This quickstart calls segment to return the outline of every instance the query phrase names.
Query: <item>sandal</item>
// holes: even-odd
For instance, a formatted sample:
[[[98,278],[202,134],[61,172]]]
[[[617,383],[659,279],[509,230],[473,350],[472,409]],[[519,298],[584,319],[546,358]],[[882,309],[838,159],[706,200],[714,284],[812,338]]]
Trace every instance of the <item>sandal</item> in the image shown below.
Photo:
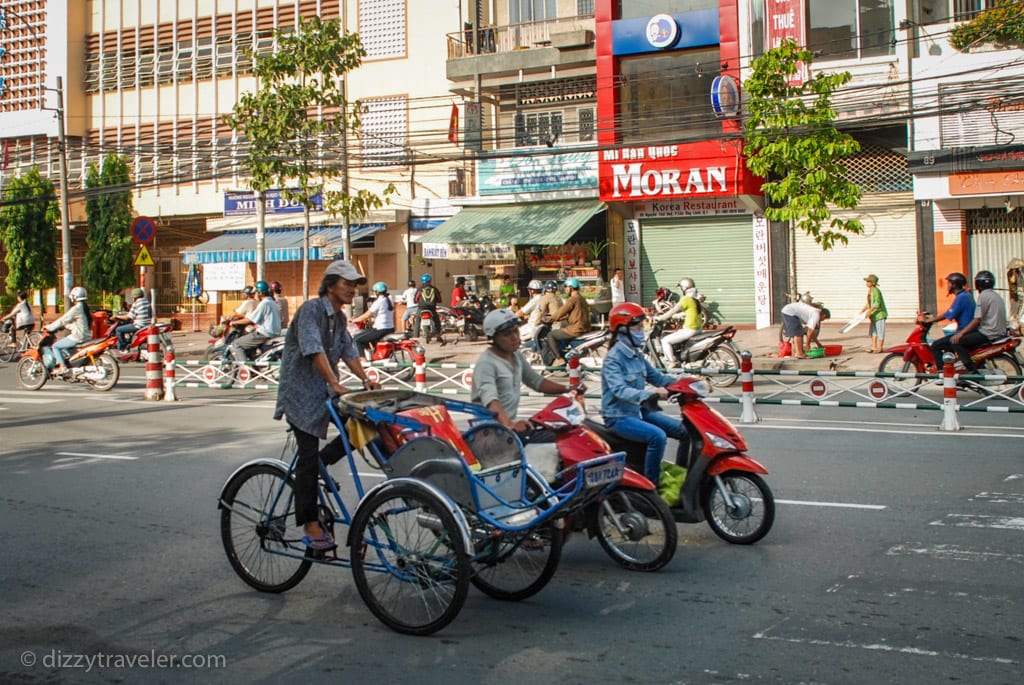
[[[336,549],[337,545],[332,535],[325,531],[319,536],[313,537],[306,535],[302,537],[302,542],[308,547],[314,550],[321,551],[326,551]]]

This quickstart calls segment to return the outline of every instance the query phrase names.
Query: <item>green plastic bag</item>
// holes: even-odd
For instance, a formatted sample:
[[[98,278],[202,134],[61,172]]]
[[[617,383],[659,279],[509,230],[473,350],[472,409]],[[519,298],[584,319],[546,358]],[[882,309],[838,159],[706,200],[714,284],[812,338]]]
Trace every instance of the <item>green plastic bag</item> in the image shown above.
[[[658,491],[663,500],[670,506],[674,506],[678,504],[680,500],[680,491],[688,470],[671,462],[662,461],[658,487]]]

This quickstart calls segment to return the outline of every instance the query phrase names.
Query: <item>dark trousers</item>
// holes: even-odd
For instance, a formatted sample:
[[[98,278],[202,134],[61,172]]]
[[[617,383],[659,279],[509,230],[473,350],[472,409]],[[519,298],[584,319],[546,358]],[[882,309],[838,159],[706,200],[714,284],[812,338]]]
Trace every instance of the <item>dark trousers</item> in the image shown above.
[[[556,361],[563,356],[561,343],[570,341],[577,337],[561,329],[553,329],[548,333],[547,342],[553,356],[553,361]]]
[[[385,329],[367,329],[354,336],[353,340],[356,344],[361,355],[369,348],[372,356],[372,345],[385,336],[394,332],[395,328],[387,328]]]
[[[319,437],[303,431],[290,424],[296,440],[298,455],[294,472],[294,489],[296,524],[300,526],[317,520],[317,480],[319,476],[319,461],[323,459],[324,465],[331,465],[340,460],[344,454],[341,437],[337,436],[322,449],[319,449]]]
[[[957,344],[953,344],[950,336],[945,336],[933,342],[931,346],[937,369],[940,374],[943,366],[942,355],[946,352],[951,352],[959,358],[968,373],[974,373],[978,370],[970,355],[971,350],[989,343],[989,338],[976,329],[966,332]]]

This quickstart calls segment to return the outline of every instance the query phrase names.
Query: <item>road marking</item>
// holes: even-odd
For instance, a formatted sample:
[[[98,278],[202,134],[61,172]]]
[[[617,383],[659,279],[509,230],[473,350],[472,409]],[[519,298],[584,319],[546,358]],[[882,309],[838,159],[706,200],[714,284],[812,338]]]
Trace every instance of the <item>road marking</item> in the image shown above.
[[[797,644],[877,651],[920,656],[939,657],[978,662],[1016,665],[1020,662],[1013,659],[998,657],[974,656],[962,653],[924,649],[912,646],[901,646],[883,643],[859,643],[847,640],[843,641],[837,641],[807,638],[780,637],[769,635],[765,632],[758,632],[753,635],[753,639],[762,639]]]
[[[1024,531],[1024,517],[978,515],[970,514],[947,514],[944,520],[933,521],[928,525],[939,526],[947,526],[977,528],[985,528]]]
[[[883,510],[887,508],[887,505],[878,505],[832,502],[805,501],[795,500],[776,499],[775,503],[809,506],[858,509],[873,510]]]
[[[996,552],[984,552],[967,549],[954,545],[947,545],[917,546],[906,544],[892,546],[885,554],[892,556],[905,555],[928,556],[940,560],[947,560],[977,562],[1007,561],[1020,564],[1024,563],[1024,554],[1012,554]]]
[[[761,424],[741,424],[742,430],[755,429],[782,430],[797,430],[821,432],[856,432],[878,434],[913,435],[940,437],[944,439],[948,437],[963,437],[974,438],[978,437],[999,438],[1010,438],[1014,440],[1019,440],[1021,436],[1001,433],[989,433],[962,431],[958,432],[945,432],[939,433],[937,428],[916,431],[906,430],[891,430],[872,428],[859,428],[840,426],[773,426]]]
[[[969,501],[983,501],[1000,504],[1024,504],[1024,493],[1008,493],[982,492],[969,499]]]
[[[50,404],[62,401],[58,398],[27,398],[23,397],[11,398],[6,398],[0,397],[0,402],[9,402],[19,404]]]
[[[57,456],[79,457],[101,459],[122,460],[138,460],[138,457],[123,455],[94,454],[90,453],[64,452],[57,452]]]

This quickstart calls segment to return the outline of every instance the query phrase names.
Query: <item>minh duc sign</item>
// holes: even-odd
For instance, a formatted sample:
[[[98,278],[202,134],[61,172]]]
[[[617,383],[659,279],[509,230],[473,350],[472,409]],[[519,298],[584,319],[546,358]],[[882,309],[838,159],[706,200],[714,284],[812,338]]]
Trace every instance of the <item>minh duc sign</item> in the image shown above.
[[[230,191],[224,193],[224,217],[256,215],[257,196],[251,191]],[[269,189],[264,192],[264,198],[267,214],[303,213],[302,204],[297,200],[286,199],[282,189]],[[322,211],[322,195],[318,193],[311,197],[313,205],[310,211]]]
[[[711,141],[691,144],[634,146],[602,150],[599,165],[600,200],[608,202],[639,201],[673,198],[732,196],[747,194],[760,194],[761,181],[747,170],[739,145],[729,146]]]

